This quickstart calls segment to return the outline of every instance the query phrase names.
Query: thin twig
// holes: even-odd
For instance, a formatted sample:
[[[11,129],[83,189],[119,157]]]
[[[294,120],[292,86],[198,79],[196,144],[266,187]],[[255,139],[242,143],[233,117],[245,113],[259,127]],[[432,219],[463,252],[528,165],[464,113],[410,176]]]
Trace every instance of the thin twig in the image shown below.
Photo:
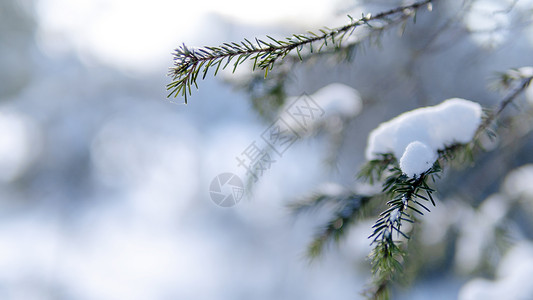
[[[496,111],[488,116],[480,126],[477,134],[479,134],[489,127],[495,119],[499,117],[499,116],[507,106],[513,102],[529,85],[533,79],[533,77],[527,77],[523,78],[519,85],[509,94],[501,101]]]

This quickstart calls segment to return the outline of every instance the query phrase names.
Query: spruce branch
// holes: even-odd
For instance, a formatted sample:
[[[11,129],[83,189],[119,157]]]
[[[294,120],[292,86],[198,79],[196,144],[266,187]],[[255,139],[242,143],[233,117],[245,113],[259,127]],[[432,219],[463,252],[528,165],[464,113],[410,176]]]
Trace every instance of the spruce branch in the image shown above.
[[[502,77],[502,84],[511,91],[501,101],[493,112],[485,112],[472,140],[466,144],[458,143],[448,145],[442,149],[438,150],[438,158],[430,169],[420,175],[413,177],[406,176],[398,166],[398,161],[392,153],[379,154],[378,159],[368,161],[361,169],[357,177],[373,182],[382,181],[382,194],[359,198],[359,202],[346,203],[343,210],[338,210],[309,246],[308,253],[311,258],[318,256],[329,241],[337,241],[347,229],[346,225],[354,221],[361,206],[353,206],[354,203],[362,203],[362,199],[368,202],[384,194],[389,200],[373,226],[373,232],[369,237],[374,247],[370,255],[373,277],[373,285],[364,293],[369,299],[390,299],[390,286],[395,281],[395,277],[403,272],[403,266],[407,253],[406,243],[411,238],[405,228],[406,223],[416,223],[416,214],[423,215],[425,211],[430,213],[429,204],[436,205],[433,195],[435,191],[429,184],[429,180],[435,182],[435,178],[439,178],[442,171],[441,165],[453,163],[457,161],[466,162],[473,162],[475,151],[483,148],[481,144],[481,133],[486,134],[490,137],[495,134],[489,127],[501,114],[529,85],[533,79],[533,68],[518,70],[512,70]],[[324,195],[319,195],[310,201],[301,204],[297,207],[304,210],[335,201],[342,203],[342,198],[329,198]]]
[[[479,127],[477,135],[482,132],[488,130],[492,123],[498,118],[508,105],[512,103],[516,98],[528,88],[530,84],[533,79],[533,76],[521,76],[515,73],[519,70],[514,69],[502,74],[499,85],[506,87],[515,86],[500,102],[497,108],[491,113],[487,117]]]
[[[250,97],[253,109],[262,117],[266,120],[272,121],[277,117],[279,109],[284,105],[287,98],[286,87],[292,80],[289,71],[284,68],[278,68],[266,79],[261,74],[253,73],[247,79],[233,82],[236,87],[245,91]]]
[[[359,176],[369,179],[377,180],[381,180],[386,170],[389,174],[382,184],[382,193],[388,196],[391,200],[387,202],[387,209],[380,214],[379,218],[373,227],[374,231],[369,238],[374,238],[372,243],[386,242],[390,242],[394,243],[392,239],[394,233],[409,240],[409,236],[401,230],[402,225],[402,221],[414,223],[414,218],[407,212],[414,212],[420,215],[424,215],[423,211],[431,212],[423,202],[429,202],[434,206],[436,206],[433,196],[434,190],[428,185],[428,179],[435,183],[435,177],[439,178],[442,171],[442,163],[447,163],[456,160],[460,157],[462,162],[469,161],[473,161],[474,149],[479,146],[478,140],[473,140],[469,143],[465,144],[456,143],[448,146],[438,151],[438,158],[430,169],[418,176],[413,178],[406,176],[398,166],[397,162],[392,154],[381,154],[382,160],[372,160],[365,165]]]
[[[464,144],[458,143],[448,145],[443,149],[438,150],[438,158],[429,170],[415,177],[407,177],[399,168],[397,159],[390,153],[381,154],[377,159],[369,161],[361,169],[357,177],[373,182],[382,181],[383,193],[366,198],[367,200],[374,199],[381,195],[386,196],[389,201],[373,226],[373,232],[369,237],[374,248],[370,255],[373,277],[373,285],[364,293],[369,299],[390,299],[390,286],[395,281],[395,277],[403,272],[403,266],[407,253],[406,243],[410,238],[409,233],[405,229],[405,223],[416,223],[416,214],[422,215],[426,212],[430,212],[429,204],[436,205],[433,195],[435,191],[429,184],[429,180],[435,182],[435,178],[439,178],[442,171],[441,165],[453,163],[457,161],[466,162],[473,162],[475,151],[482,148],[480,134],[486,134],[490,137],[495,134],[489,127],[501,114],[529,85],[533,79],[533,70],[523,68],[521,72],[511,71],[501,80],[510,91],[501,101],[493,112],[485,112],[473,138],[470,142]],[[356,210],[347,209],[342,215],[340,209],[316,237],[309,247],[308,254],[312,259],[320,254],[326,244],[330,241],[335,241],[342,235],[346,228],[345,223],[355,220]],[[323,195],[306,204],[299,207],[314,207],[332,201]]]
[[[350,225],[354,223],[360,213],[369,203],[372,197],[357,194],[351,191],[346,190],[336,194],[318,193],[302,201],[294,203],[289,206],[294,213],[298,214],[312,210],[324,205],[330,204],[335,206],[335,210],[329,220],[317,233],[308,247],[307,255],[310,259],[314,259],[321,255],[325,247],[330,244],[338,242],[345,234]]]
[[[338,243],[342,237],[344,237],[349,227],[355,222],[363,207],[370,201],[371,197],[356,195],[351,196],[353,197],[346,198],[332,217],[313,239],[308,249],[308,256],[311,258],[315,258],[319,256],[327,245],[334,243]]]
[[[415,178],[410,178],[403,174],[399,168],[395,167],[389,170],[391,173],[383,183],[383,192],[389,195],[393,199],[387,202],[387,209],[381,213],[379,218],[373,226],[374,231],[368,238],[373,238],[372,242],[375,246],[370,255],[374,280],[373,288],[367,290],[366,296],[372,299],[389,299],[389,286],[395,275],[399,274],[403,269],[402,265],[406,254],[399,246],[400,242],[394,240],[394,233],[398,238],[402,237],[408,240],[410,237],[402,229],[403,223],[415,223],[414,212],[423,216],[423,211],[430,211],[426,205],[421,202],[430,202],[435,207],[435,202],[432,195],[434,190],[428,186],[427,180],[442,171],[438,159],[432,168]]]
[[[234,72],[239,65],[246,61],[253,61],[252,71],[259,69],[264,70],[264,78],[273,68],[275,63],[286,58],[288,54],[295,51],[300,61],[306,53],[320,53],[323,48],[333,47],[335,49],[341,49],[345,40],[354,33],[355,29],[364,25],[372,31],[381,31],[386,28],[386,24],[395,24],[410,17],[416,17],[417,10],[424,5],[429,5],[436,0],[424,0],[406,6],[402,6],[374,15],[369,14],[357,20],[349,16],[350,22],[346,25],[332,29],[328,28],[321,29],[316,33],[310,31],[306,34],[295,34],[284,39],[277,39],[270,36],[262,40],[256,38],[254,43],[247,39],[238,43],[234,42],[223,44],[217,47],[189,48],[184,44],[176,49],[174,53],[174,67],[170,68],[169,74],[172,78],[172,82],[166,86],[170,92],[167,97],[182,95],[187,103],[187,96],[192,94],[192,85],[198,88],[197,80],[200,75],[203,80],[211,68],[215,68],[214,77],[222,69],[226,69],[230,64]],[[318,46],[312,47],[316,42],[321,42]]]
[[[381,180],[387,174],[382,184],[383,188],[382,193],[386,195],[389,200],[386,209],[380,214],[378,219],[373,226],[374,232],[369,236],[374,247],[370,255],[373,277],[373,284],[363,294],[370,299],[390,299],[390,286],[394,281],[395,277],[403,272],[403,264],[407,254],[402,243],[398,238],[402,238],[408,241],[411,237],[403,230],[405,223],[416,223],[415,214],[422,215],[426,212],[430,212],[429,203],[434,206],[436,205],[433,195],[435,190],[429,186],[429,180],[435,183],[435,178],[439,178],[442,171],[441,165],[459,159],[473,161],[473,151],[478,142],[474,140],[467,144],[452,144],[438,151],[438,158],[431,168],[415,178],[410,178],[403,174],[396,160],[392,154],[381,154],[382,159],[369,161],[363,168],[359,175],[362,179]]]
[[[394,276],[403,270],[403,262],[406,254],[401,248],[400,242],[394,240],[394,233],[398,237],[402,237],[408,240],[409,236],[401,230],[403,222],[415,223],[413,212],[422,215],[424,211],[430,211],[423,202],[431,202],[434,207],[435,203],[432,194],[434,190],[427,184],[427,179],[439,176],[442,170],[441,163],[450,163],[461,157],[463,161],[474,161],[474,151],[481,148],[480,136],[485,133],[490,137],[495,134],[489,127],[501,114],[505,108],[515,100],[530,84],[533,77],[530,73],[517,75],[511,72],[514,77],[502,76],[502,84],[508,88],[513,87],[509,93],[505,96],[494,111],[485,115],[472,140],[466,144],[454,144],[438,151],[438,158],[433,167],[418,177],[408,178],[399,168],[392,154],[382,154],[380,159],[368,162],[358,176],[371,180],[380,180],[387,171],[389,175],[383,182],[383,192],[393,199],[387,202],[387,209],[383,211],[373,227],[375,232],[369,237],[375,245],[374,250],[370,253],[374,282],[373,286],[367,291],[366,296],[372,299],[388,299],[390,285],[393,281]]]
[[[486,134],[490,137],[495,134],[489,127],[501,114],[505,108],[515,100],[530,84],[533,76],[523,74],[512,78],[503,75],[502,81],[508,88],[513,87],[509,93],[504,97],[494,112],[485,115],[472,140],[466,144],[452,144],[438,151],[438,158],[433,167],[418,177],[409,178],[398,168],[397,163],[392,154],[382,154],[380,159],[369,161],[362,169],[359,176],[370,180],[380,180],[388,172],[388,176],[383,182],[383,192],[393,199],[387,202],[387,208],[383,211],[373,227],[374,231],[369,238],[373,238],[372,242],[375,246],[370,256],[374,281],[373,286],[364,294],[371,299],[389,299],[390,284],[394,281],[394,276],[403,271],[403,263],[406,253],[402,250],[400,242],[394,240],[394,233],[398,237],[402,237],[408,240],[409,236],[402,229],[403,222],[414,223],[414,213],[422,215],[424,211],[431,211],[423,202],[430,202],[435,207],[435,202],[432,195],[434,189],[430,188],[427,182],[429,178],[439,177],[442,170],[441,163],[451,163],[457,160],[468,161],[474,161],[474,153],[476,149],[482,149],[480,138],[482,134]]]
[[[374,226],[374,233],[368,238],[374,238],[372,243],[380,242],[387,242],[392,243],[393,232],[408,239],[408,235],[401,230],[402,225],[402,221],[413,223],[414,221],[408,211],[412,211],[417,213],[423,215],[422,209],[429,212],[429,209],[419,201],[424,201],[431,202],[435,207],[435,203],[432,194],[435,191],[429,187],[426,181],[433,175],[441,171],[440,165],[437,161],[432,168],[419,176],[415,178],[408,178],[400,169],[396,168],[383,184],[383,192],[389,194],[393,200],[387,202],[388,208],[380,214],[380,218],[376,222]]]
[[[378,300],[388,300],[390,296],[390,285],[393,281],[395,276],[399,274],[403,271],[403,263],[406,253],[394,243],[383,242],[379,242],[373,250],[370,255],[371,258],[372,272],[374,276],[374,285],[362,293],[369,299]]]
[[[356,178],[362,179],[367,181],[371,184],[374,184],[374,182],[381,181],[385,172],[389,169],[391,165],[397,164],[396,158],[391,153],[379,154],[379,156],[382,158],[369,161],[362,166]]]

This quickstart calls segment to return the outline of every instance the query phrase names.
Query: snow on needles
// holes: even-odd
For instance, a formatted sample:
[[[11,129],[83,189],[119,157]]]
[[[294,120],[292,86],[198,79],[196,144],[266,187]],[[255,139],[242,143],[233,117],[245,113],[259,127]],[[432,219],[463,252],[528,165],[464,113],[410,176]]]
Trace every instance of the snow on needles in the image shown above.
[[[442,150],[447,146],[458,143],[463,144],[470,142],[474,136],[476,131],[481,123],[482,109],[479,104],[468,100],[457,98],[451,98],[438,105],[416,109],[402,114],[380,125],[370,133],[365,155],[368,160],[380,159],[379,154],[392,153],[400,162],[401,171],[410,177],[415,177],[425,172],[431,167],[438,157],[438,150]]]

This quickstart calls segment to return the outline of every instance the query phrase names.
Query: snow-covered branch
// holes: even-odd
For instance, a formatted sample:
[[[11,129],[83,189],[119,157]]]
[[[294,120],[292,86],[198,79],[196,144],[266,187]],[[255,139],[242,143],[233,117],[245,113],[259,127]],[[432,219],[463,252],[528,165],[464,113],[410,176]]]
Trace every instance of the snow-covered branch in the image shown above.
[[[385,174],[390,174],[383,182],[383,193],[387,194],[390,200],[373,227],[372,242],[375,246],[371,254],[374,277],[374,286],[369,291],[368,296],[373,299],[388,298],[388,286],[394,275],[401,271],[405,253],[401,250],[399,241],[393,239],[393,234],[405,239],[409,239],[409,235],[401,230],[403,221],[411,223],[415,221],[410,212],[423,214],[420,208],[429,212],[428,208],[418,200],[435,203],[432,194],[435,190],[428,186],[427,178],[437,176],[442,172],[441,164],[457,157],[457,153],[463,152],[473,159],[473,148],[479,144],[479,138],[501,114],[503,110],[517,98],[529,85],[533,77],[533,69],[527,67],[506,72],[501,81],[506,85],[515,87],[501,101],[493,113],[483,117],[481,106],[476,103],[462,99],[450,99],[437,106],[417,109],[403,114],[387,122],[383,123],[370,133],[366,153],[368,162],[362,169],[360,177],[372,180],[381,180]]]

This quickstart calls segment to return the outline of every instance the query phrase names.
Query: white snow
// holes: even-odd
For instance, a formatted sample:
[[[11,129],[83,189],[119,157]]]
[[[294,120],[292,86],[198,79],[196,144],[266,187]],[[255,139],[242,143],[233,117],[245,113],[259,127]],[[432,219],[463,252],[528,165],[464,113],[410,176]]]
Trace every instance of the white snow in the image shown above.
[[[359,114],[362,109],[362,101],[359,92],[350,86],[340,83],[332,83],[321,88],[314,93],[305,98],[305,95],[294,97],[289,97],[280,114],[280,118],[284,120],[290,128],[300,133],[307,132],[311,132],[327,122],[334,127],[339,127],[342,122],[341,119],[347,119],[352,118]],[[310,110],[306,109],[304,99],[308,102]]]
[[[401,214],[398,208],[396,209],[395,210],[391,212],[390,216],[390,220],[393,222],[397,221],[401,215]]]
[[[526,78],[528,77],[532,77],[533,75],[533,67],[529,66],[525,66],[527,67],[522,67],[518,69],[518,73],[519,72],[521,76]]]
[[[525,66],[525,67],[511,69],[506,72],[506,75],[510,77],[511,79],[515,80],[532,77],[533,75],[533,67],[529,66]]]
[[[41,150],[40,137],[36,124],[34,124],[31,118],[18,112],[3,108],[0,108],[0,182],[11,182],[23,174],[34,160],[39,154]]]
[[[369,134],[366,155],[367,160],[380,159],[379,154],[392,153],[400,162],[402,171],[408,175],[413,176],[419,175],[430,168],[437,158],[437,151],[443,149],[447,146],[457,143],[463,144],[471,141],[481,122],[482,109],[479,104],[468,100],[457,98],[451,98],[438,105],[416,109],[402,114],[388,121],[381,124]]]
[[[531,66],[527,66],[512,70],[508,72],[507,71],[507,75],[511,76],[511,78],[516,79],[521,79],[533,77],[533,67]],[[526,88],[525,92],[526,98],[529,104],[533,106],[533,88],[530,86]]]
[[[481,203],[478,209],[473,209],[468,205],[462,205],[459,207],[455,207],[455,212],[450,211],[458,216],[457,223],[457,228],[459,228],[458,237],[456,244],[455,261],[455,266],[459,272],[466,274],[471,273],[481,266],[482,263],[491,263],[491,261],[486,261],[484,256],[490,248],[496,243],[498,226],[502,224],[509,209],[509,202],[507,197],[502,194],[493,194]]]
[[[464,22],[467,28],[471,33],[471,38],[478,44],[490,48],[498,46],[505,42],[509,35],[509,27],[511,23],[511,15],[503,12],[505,12],[511,4],[507,1],[497,0],[480,0],[473,2],[464,19]]]
[[[405,151],[400,160],[400,167],[404,173],[410,177],[415,177],[429,169],[433,164],[437,158],[437,154],[429,147],[425,144],[419,141],[414,141],[408,145]]]
[[[91,62],[95,60],[130,71],[152,72],[170,63],[169,51],[184,42],[188,44],[204,44],[219,43],[221,35],[223,40],[240,40],[242,31],[249,31],[247,35],[256,35],[258,30],[264,30],[253,26],[282,24],[307,28],[315,28],[328,23],[335,14],[333,7],[328,1],[314,1],[312,5],[307,5],[307,1],[301,0],[290,1],[272,0],[259,10],[242,0],[217,1],[213,0],[203,0],[198,3],[187,1],[154,0],[149,2],[136,0],[38,0],[36,4],[35,14],[39,25],[37,32],[37,40],[41,48],[49,54],[62,54],[73,50],[84,57],[85,62]],[[176,11],[186,12],[176,17]]]
[[[497,273],[497,277],[495,281],[491,281],[484,279],[473,279],[463,286],[458,295],[458,300],[472,300],[477,299],[494,300],[498,299],[521,300],[531,299],[533,292],[533,287],[530,283],[533,272],[533,245],[529,242],[522,241],[513,247],[505,256],[498,267]]]
[[[351,87],[341,83],[333,83],[323,87],[310,96],[314,100],[318,103],[325,112],[326,117],[330,115],[338,115],[346,117],[352,117],[359,114],[362,108],[362,101],[359,92]]]
[[[332,182],[328,182],[321,184],[318,188],[319,193],[326,195],[336,197],[334,196],[339,196],[346,192],[346,188],[336,183]]]
[[[533,181],[533,164],[527,164],[515,169],[508,174],[504,180],[503,189],[507,195],[514,199],[520,198],[531,199],[533,198],[533,187],[531,184]]]
[[[502,189],[510,200],[511,201],[517,201],[521,208],[527,211],[528,213],[533,214],[533,185],[531,184],[533,181],[533,164],[526,164],[509,172],[504,181]]]

